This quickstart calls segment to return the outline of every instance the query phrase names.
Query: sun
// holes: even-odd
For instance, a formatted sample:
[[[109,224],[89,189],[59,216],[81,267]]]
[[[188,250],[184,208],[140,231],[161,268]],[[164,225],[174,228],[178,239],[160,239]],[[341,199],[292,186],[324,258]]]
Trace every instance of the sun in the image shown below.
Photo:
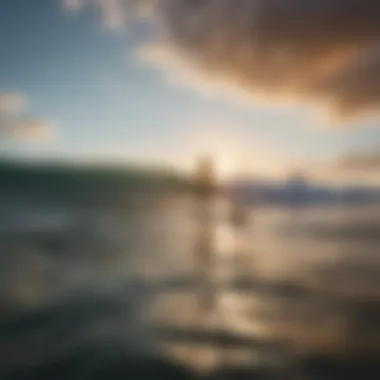
[[[214,152],[202,150],[192,154],[186,157],[186,159],[182,160],[182,164],[180,165],[190,176],[194,176],[197,165],[202,157],[207,157],[210,161],[217,180],[222,182],[231,179],[236,176],[237,172],[237,167],[234,160],[233,156],[225,154],[217,154]]]
[[[235,163],[233,158],[230,156],[226,154],[224,155],[221,154],[213,156],[213,158],[215,163],[215,167],[216,173],[219,179],[221,180],[225,180],[232,179],[236,174],[238,170]]]
[[[208,157],[212,160],[215,173],[218,180],[223,181],[235,178],[243,172],[246,172],[252,161],[249,157],[251,156],[250,151],[250,147],[247,147],[246,141],[236,129],[232,126],[221,123],[210,122],[195,126],[191,128],[191,133],[183,139],[183,144],[182,149],[177,158],[177,163],[182,162],[184,167],[192,173],[196,164],[201,157]]]

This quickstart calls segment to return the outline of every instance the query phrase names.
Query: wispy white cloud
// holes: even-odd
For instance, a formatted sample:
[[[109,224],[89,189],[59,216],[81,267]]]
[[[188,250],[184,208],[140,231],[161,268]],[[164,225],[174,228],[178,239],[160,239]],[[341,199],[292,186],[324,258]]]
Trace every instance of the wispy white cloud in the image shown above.
[[[334,160],[331,165],[331,170],[341,174],[347,174],[351,175],[360,174],[370,174],[378,176],[380,169],[380,150],[375,151],[355,153],[348,153],[341,155]]]
[[[8,129],[5,130],[5,133],[10,137],[18,140],[34,142],[50,141],[55,137],[56,131],[56,124],[50,121],[38,118],[25,118],[24,120],[20,120],[8,125]]]
[[[23,94],[7,92],[0,92],[0,118],[8,117],[23,112],[27,106],[27,99]]]
[[[128,19],[137,14],[136,11],[142,7],[144,0],[61,0],[64,9],[70,12],[79,12],[86,8],[94,8],[99,10],[100,12],[102,23],[107,30],[115,32],[122,30],[127,24]],[[147,0],[146,4],[152,0]]]
[[[348,152],[337,155],[318,162],[315,162],[311,165],[305,167],[304,173],[314,180],[323,181],[340,184],[358,182],[380,186],[380,179],[378,174],[380,170],[380,149],[376,150],[365,152],[356,151]]]
[[[64,9],[70,12],[76,12],[81,10],[85,5],[85,0],[60,0],[62,1],[62,5]]]
[[[7,92],[0,92],[0,138],[8,138],[26,141],[42,141],[49,140],[54,137],[56,129],[56,124],[53,123],[41,118],[29,117],[25,115],[28,104],[28,99],[24,94]]]

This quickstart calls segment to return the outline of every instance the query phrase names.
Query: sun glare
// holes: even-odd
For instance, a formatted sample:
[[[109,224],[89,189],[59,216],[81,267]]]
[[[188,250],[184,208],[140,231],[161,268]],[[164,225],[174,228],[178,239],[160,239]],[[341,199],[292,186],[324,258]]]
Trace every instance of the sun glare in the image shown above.
[[[235,164],[233,158],[227,155],[214,155],[213,158],[215,163],[215,167],[218,178],[222,180],[227,180],[233,177],[236,173],[238,169]]]

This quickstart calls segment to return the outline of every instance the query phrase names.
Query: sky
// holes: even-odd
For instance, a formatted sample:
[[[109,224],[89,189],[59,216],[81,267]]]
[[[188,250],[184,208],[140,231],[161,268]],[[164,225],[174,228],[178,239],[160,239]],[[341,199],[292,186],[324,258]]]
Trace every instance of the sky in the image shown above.
[[[73,162],[103,161],[121,163],[132,162],[188,168],[197,155],[208,152],[215,156],[221,171],[274,175],[296,169],[312,170],[334,177],[346,172],[373,175],[380,166],[380,117],[377,113],[380,103],[380,29],[377,22],[380,8],[373,0],[322,0],[318,2],[307,0],[0,0],[0,156],[29,160],[63,160]]]

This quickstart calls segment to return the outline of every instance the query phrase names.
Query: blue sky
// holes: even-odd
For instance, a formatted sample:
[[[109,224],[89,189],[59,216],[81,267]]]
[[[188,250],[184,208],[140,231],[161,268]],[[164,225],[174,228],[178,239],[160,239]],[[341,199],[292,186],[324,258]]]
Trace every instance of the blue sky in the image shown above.
[[[275,103],[265,106],[260,103],[232,101],[224,97],[209,97],[192,89],[168,83],[158,69],[137,62],[135,50],[150,38],[148,27],[140,22],[132,22],[128,28],[113,33],[102,28],[101,16],[95,8],[76,13],[64,10],[59,0],[2,0],[0,4],[0,46],[1,52],[0,93],[22,93],[29,101],[24,113],[29,116],[36,116],[53,122],[57,129],[51,139],[33,140],[7,137],[0,144],[2,155],[32,159],[102,160],[122,162],[134,161],[182,166],[204,150],[214,151],[220,161],[246,161],[244,170],[275,170],[283,165],[303,165],[313,161],[326,160],[349,151],[360,151],[378,148],[377,140],[380,136],[375,120],[370,124],[355,122],[351,127],[332,125],[326,127],[313,110],[300,104],[289,107],[280,106]]]

